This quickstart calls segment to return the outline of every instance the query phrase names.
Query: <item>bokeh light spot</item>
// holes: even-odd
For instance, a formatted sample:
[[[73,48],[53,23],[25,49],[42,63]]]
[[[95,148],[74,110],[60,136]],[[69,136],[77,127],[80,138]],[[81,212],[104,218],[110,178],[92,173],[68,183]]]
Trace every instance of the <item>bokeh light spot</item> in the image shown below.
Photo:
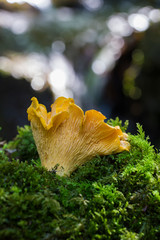
[[[55,91],[59,91],[57,92],[61,91],[66,88],[67,78],[66,74],[65,73],[62,69],[56,69],[52,71],[49,76],[49,82],[51,85],[51,86],[54,90]]]
[[[154,9],[150,11],[149,16],[150,20],[155,23],[160,21],[160,10],[158,9]]]
[[[44,78],[41,76],[36,76],[32,79],[31,84],[31,86],[33,89],[37,91],[42,90],[45,84]]]
[[[149,26],[149,19],[143,14],[132,14],[128,17],[128,21],[131,27],[132,27],[136,30],[140,32],[147,30]]]
[[[65,43],[63,41],[57,40],[58,41],[54,41],[52,44],[52,50],[56,52],[63,53],[65,50]]]
[[[105,64],[102,60],[98,59],[97,59],[93,62],[92,67],[92,69],[95,74],[99,75],[103,74],[106,68]]]
[[[83,0],[81,1],[85,8],[86,7],[88,10],[93,11],[97,10],[101,8],[103,4],[103,0]]]
[[[111,16],[109,20],[106,23],[110,31],[121,36],[129,36],[132,32],[132,30],[127,21],[125,18],[119,15],[114,15],[116,16]]]

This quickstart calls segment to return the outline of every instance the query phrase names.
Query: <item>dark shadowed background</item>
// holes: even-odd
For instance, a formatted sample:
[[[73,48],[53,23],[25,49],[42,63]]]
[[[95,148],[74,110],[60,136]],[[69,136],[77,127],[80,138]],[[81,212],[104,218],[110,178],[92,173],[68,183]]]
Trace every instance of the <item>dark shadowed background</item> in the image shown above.
[[[149,135],[152,143],[159,147],[160,143],[160,25],[160,1],[131,1],[121,0],[117,1],[93,0],[25,0],[0,0],[0,124],[2,128],[0,135],[2,139],[10,140],[17,134],[17,126],[29,125],[26,112],[32,96],[36,96],[40,102],[46,105],[49,110],[51,104],[58,96],[73,97],[76,103],[85,110],[93,108],[100,111],[108,118],[118,117],[124,121],[128,119],[130,122],[129,129],[133,134],[136,130],[136,122],[142,123],[147,135]]]

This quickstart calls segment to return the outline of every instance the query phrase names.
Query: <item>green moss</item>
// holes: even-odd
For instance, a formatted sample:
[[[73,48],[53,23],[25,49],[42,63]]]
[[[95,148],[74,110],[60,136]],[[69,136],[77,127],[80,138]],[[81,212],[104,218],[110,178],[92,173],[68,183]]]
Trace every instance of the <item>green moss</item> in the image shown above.
[[[33,159],[36,160],[39,158],[38,155],[35,143],[33,137],[32,132],[30,126],[25,125],[27,126],[17,128],[18,132],[18,133],[15,139],[4,146],[4,149],[9,149],[13,150],[12,157],[17,158],[21,161],[26,161],[30,164]]]
[[[160,240],[160,155],[154,148],[146,137],[141,126],[137,124],[138,131],[136,135],[129,134],[129,139],[131,146],[130,152],[123,152],[119,154],[102,157],[98,156],[86,164],[80,167],[72,174],[70,178],[66,178],[57,176],[54,171],[48,171],[40,166],[38,156],[31,132],[29,127],[20,128],[17,136],[15,140],[5,145],[0,152],[0,204],[1,208],[0,215],[0,239],[42,239],[46,240],[57,239],[79,240],[88,239],[96,240],[100,239],[125,240],[139,239],[140,240]],[[125,132],[127,125],[122,126],[122,122],[117,119],[109,122],[113,125],[120,125]],[[9,157],[7,153],[8,149],[16,150]]]

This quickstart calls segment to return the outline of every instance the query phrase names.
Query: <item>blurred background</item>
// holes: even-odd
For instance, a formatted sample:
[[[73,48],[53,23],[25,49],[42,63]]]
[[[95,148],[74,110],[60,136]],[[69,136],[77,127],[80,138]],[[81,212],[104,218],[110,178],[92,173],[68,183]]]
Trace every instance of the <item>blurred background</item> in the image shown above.
[[[36,96],[40,102],[46,105],[49,110],[51,104],[59,96],[71,97],[85,110],[93,108],[101,112],[108,118],[114,118],[118,116],[122,121],[129,120],[129,131],[133,133],[136,131],[136,121],[142,124],[152,143],[158,148],[160,147],[160,8],[160,0],[147,0],[143,1],[133,0],[51,0],[0,0],[0,124],[2,128],[0,134],[1,138],[9,140],[16,136],[18,126],[28,125],[26,110],[29,106],[31,97]]]

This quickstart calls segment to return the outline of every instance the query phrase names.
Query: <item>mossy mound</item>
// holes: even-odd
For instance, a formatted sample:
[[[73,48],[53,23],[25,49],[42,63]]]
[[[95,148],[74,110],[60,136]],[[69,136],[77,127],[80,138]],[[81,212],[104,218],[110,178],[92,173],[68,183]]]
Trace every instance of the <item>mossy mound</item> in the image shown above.
[[[139,124],[137,136],[129,134],[129,139],[131,146],[130,152],[123,152],[119,154],[102,157],[97,156],[91,161],[80,167],[68,178],[60,177],[56,175],[55,170],[49,172],[41,166],[31,132],[30,127],[19,128],[17,137],[11,142],[3,146],[0,151],[0,239],[17,240],[21,239],[66,240],[85,240],[89,239],[96,240],[102,239],[123,240],[133,240],[137,239],[148,240],[160,240],[160,156],[158,152],[150,143],[148,138],[146,138],[141,126]],[[125,130],[126,126],[121,126],[121,122],[117,120],[110,122],[113,126],[118,124]]]

